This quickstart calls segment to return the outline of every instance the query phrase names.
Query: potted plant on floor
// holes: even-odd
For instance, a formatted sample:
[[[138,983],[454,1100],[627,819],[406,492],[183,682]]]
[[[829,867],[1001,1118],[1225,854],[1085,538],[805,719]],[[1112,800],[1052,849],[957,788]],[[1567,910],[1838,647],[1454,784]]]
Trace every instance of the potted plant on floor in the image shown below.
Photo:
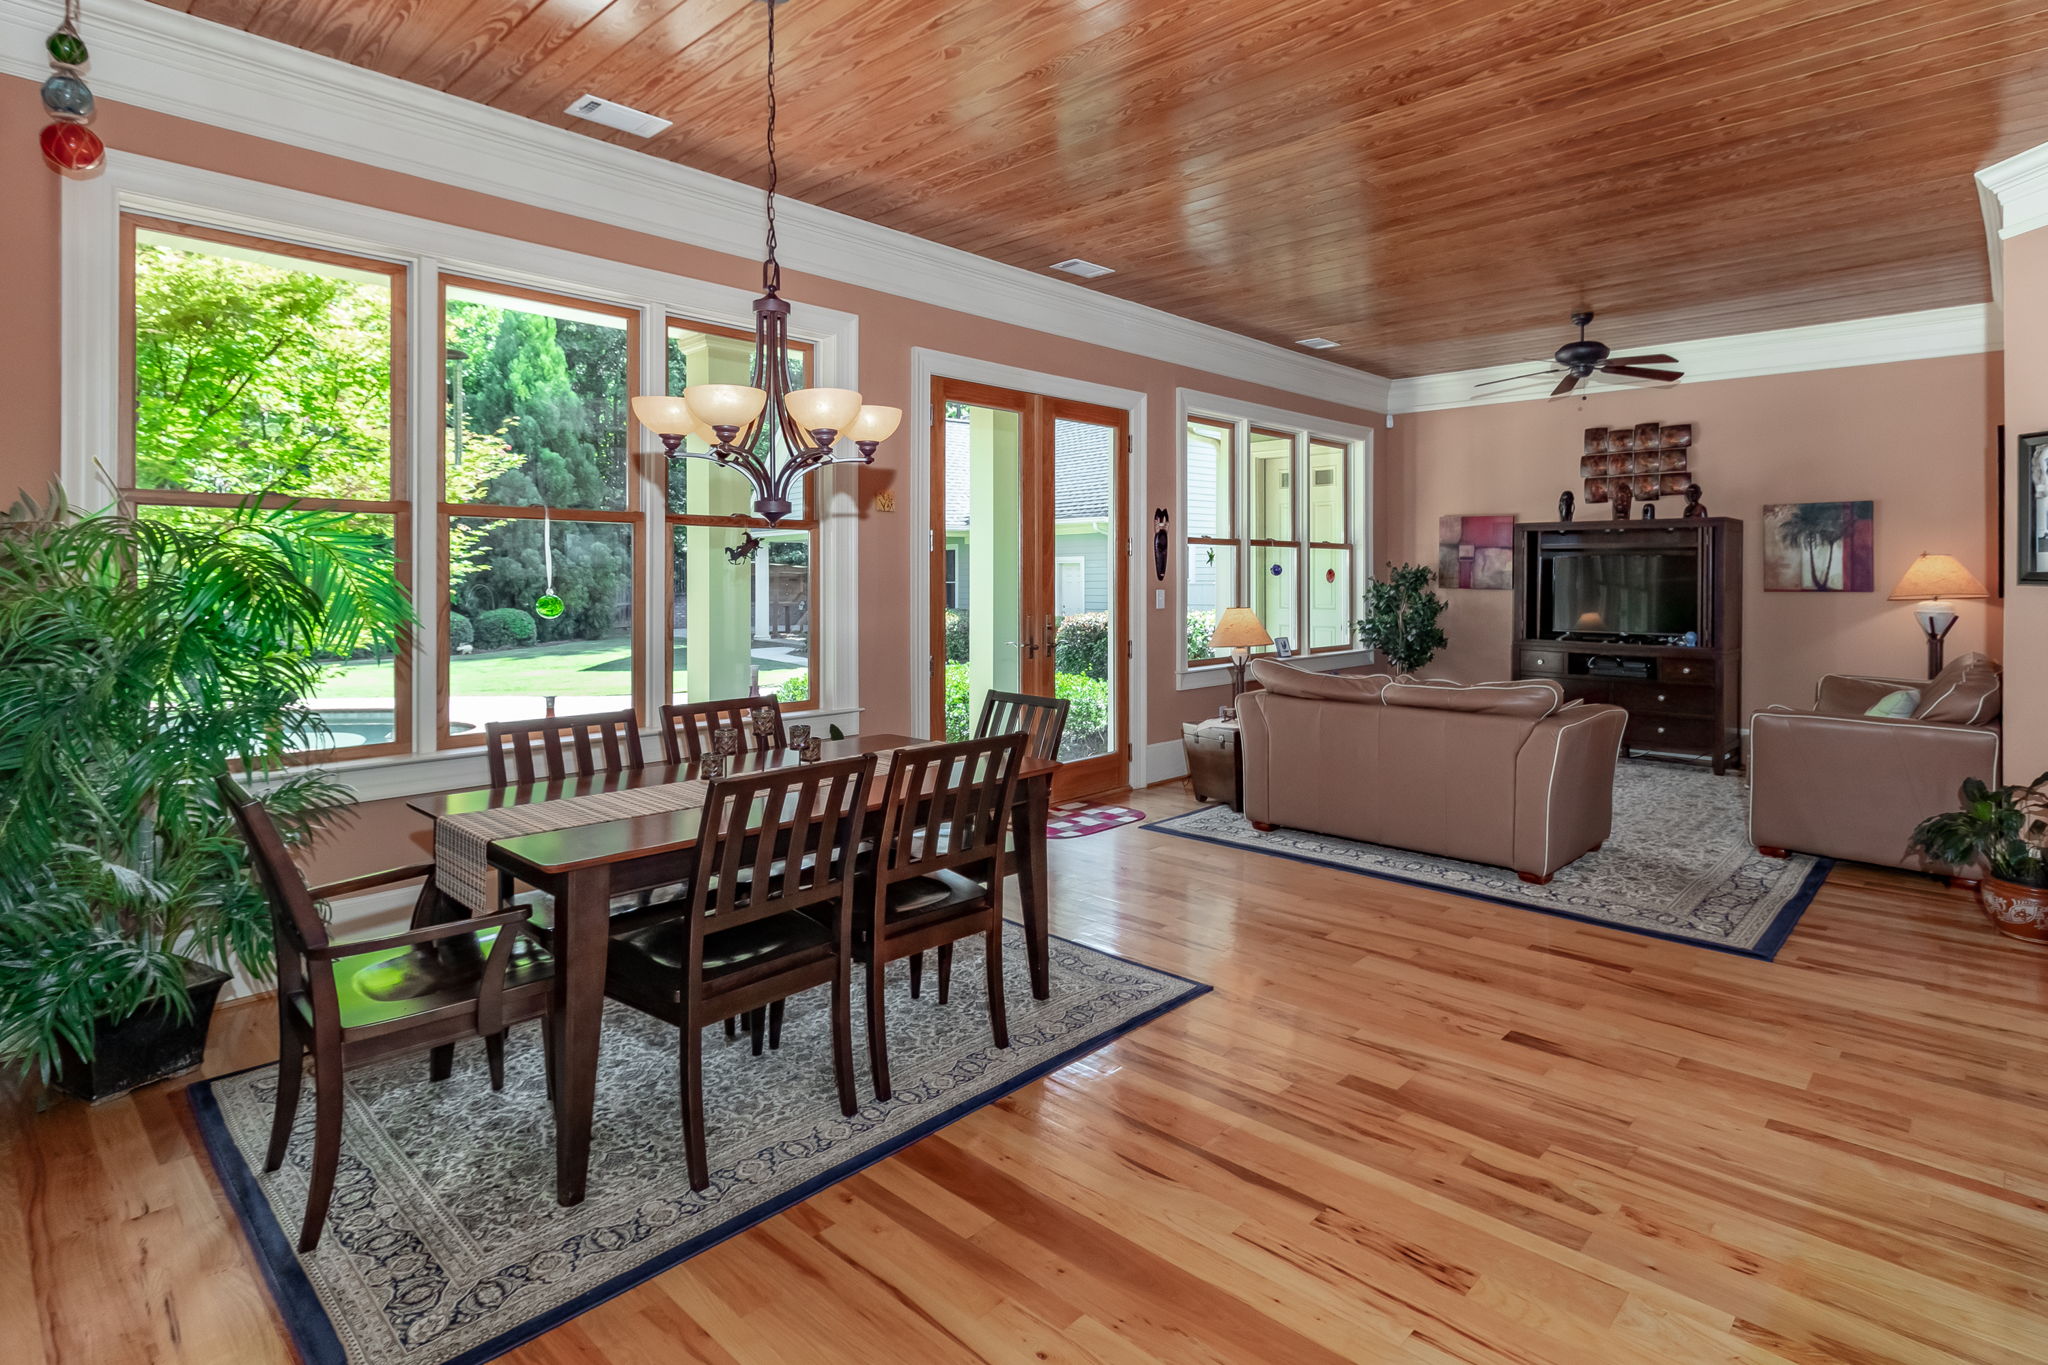
[[[1438,621],[1449,605],[1430,588],[1435,572],[1426,566],[1388,564],[1385,578],[1371,581],[1364,596],[1365,616],[1356,623],[1361,643],[1387,659],[1401,673],[1412,673],[1423,667],[1449,642]]]
[[[1960,869],[1981,869],[1983,876],[1977,887],[1980,905],[1995,927],[2008,936],[2036,945],[2048,945],[2048,772],[2029,785],[1994,788],[1972,778],[1962,788],[1963,808],[1929,817],[1915,829],[1910,847],[1937,863]]]
[[[238,507],[74,515],[58,494],[46,508],[25,499],[0,517],[0,1066],[33,1067],[59,1088],[97,1100],[197,1064],[215,1000],[235,964],[261,979],[274,963],[268,909],[244,871],[241,845],[212,780],[232,764],[267,784],[266,799],[286,823],[300,822],[347,799],[331,778],[310,768],[284,769],[286,755],[327,745],[325,726],[306,703],[331,659],[368,643],[390,648],[413,617],[395,574],[390,536],[370,519],[249,500]]]

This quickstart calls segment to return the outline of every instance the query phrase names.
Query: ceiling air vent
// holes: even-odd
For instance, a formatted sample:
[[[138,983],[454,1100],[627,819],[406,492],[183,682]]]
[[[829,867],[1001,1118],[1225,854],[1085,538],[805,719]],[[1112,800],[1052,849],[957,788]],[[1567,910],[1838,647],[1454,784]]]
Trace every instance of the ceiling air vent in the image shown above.
[[[1295,344],[1308,349],[1317,350],[1325,350],[1335,348],[1341,344],[1334,340],[1318,336],[1298,340]]]
[[[671,127],[671,121],[586,93],[571,103],[565,113],[643,138],[658,134]]]
[[[1090,262],[1080,258],[1071,258],[1054,264],[1049,268],[1085,279],[1095,279],[1115,273],[1113,268]]]

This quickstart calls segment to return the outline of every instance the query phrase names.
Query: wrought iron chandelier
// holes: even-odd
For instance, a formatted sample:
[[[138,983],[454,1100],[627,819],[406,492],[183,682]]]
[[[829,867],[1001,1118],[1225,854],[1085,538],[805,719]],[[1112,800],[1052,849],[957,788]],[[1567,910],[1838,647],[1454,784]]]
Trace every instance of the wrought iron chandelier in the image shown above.
[[[775,208],[778,174],[776,151],[775,14],[781,0],[768,0],[766,252],[763,267],[763,295],[754,301],[755,343],[750,369],[751,385],[698,383],[688,385],[680,396],[646,394],[632,399],[635,418],[660,437],[672,467],[682,458],[707,459],[746,475],[755,490],[754,511],[772,526],[791,513],[791,488],[814,468],[843,463],[872,464],[876,447],[894,433],[901,420],[901,408],[864,404],[858,391],[834,388],[792,388],[787,328],[790,305],[781,298]],[[701,452],[685,448],[686,437],[695,437],[710,448]],[[845,442],[852,442],[859,455],[838,453]],[[761,441],[763,429],[775,431],[780,439]]]

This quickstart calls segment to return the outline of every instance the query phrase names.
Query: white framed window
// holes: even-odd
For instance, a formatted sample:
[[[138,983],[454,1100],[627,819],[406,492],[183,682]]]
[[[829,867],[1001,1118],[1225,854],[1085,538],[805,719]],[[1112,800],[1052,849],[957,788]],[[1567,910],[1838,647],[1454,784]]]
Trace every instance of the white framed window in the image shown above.
[[[337,661],[334,695],[313,698],[337,736],[332,759],[383,763],[475,748],[486,720],[634,705],[649,730],[656,707],[688,686],[682,624],[697,601],[701,629],[696,654],[720,663],[707,677],[856,724],[857,580],[851,478],[833,470],[811,476],[795,515],[777,529],[743,518],[768,544],[737,565],[721,554],[682,598],[685,538],[744,531],[722,504],[751,494],[735,473],[717,508],[688,506],[654,436],[631,421],[626,400],[679,374],[678,356],[705,338],[744,348],[752,333],[750,292],[168,163],[121,155],[96,179],[65,184],[65,486],[76,505],[99,508],[115,500],[188,517],[266,486],[391,528],[394,569],[410,586],[421,623],[400,658]],[[248,357],[176,327],[177,295],[190,288],[219,295],[209,308],[294,306],[305,312],[282,361]],[[796,305],[789,324],[806,383],[856,387],[854,316]],[[214,368],[244,366],[215,386],[233,400],[204,408],[235,430],[191,430],[173,385],[198,352]],[[545,540],[566,611],[551,619],[530,611],[546,584]],[[326,420],[311,422],[293,386],[318,383]]]
[[[1181,687],[1209,685],[1229,656],[1206,643],[1218,617],[1230,607],[1251,607],[1274,640],[1288,640],[1293,652],[1319,666],[1336,666],[1358,658],[1355,629],[1363,578],[1370,565],[1370,476],[1373,433],[1368,429],[1182,389],[1179,396],[1181,444],[1178,521],[1180,558],[1179,593],[1185,644],[1179,666]]]

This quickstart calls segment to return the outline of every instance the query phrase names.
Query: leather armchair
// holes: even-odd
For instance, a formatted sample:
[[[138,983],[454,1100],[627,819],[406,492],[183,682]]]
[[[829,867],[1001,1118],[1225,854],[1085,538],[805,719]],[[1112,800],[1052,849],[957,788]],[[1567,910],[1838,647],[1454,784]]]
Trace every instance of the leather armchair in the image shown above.
[[[1776,857],[1794,851],[1942,875],[1950,871],[1907,851],[1911,832],[1923,818],[1955,806],[1962,783],[1971,776],[1996,784],[2001,772],[2001,734],[1994,717],[1974,723],[1904,717],[1875,717],[1864,713],[1885,696],[1899,689],[1932,690],[1930,682],[1831,674],[1821,679],[1811,711],[1776,706],[1753,714],[1750,739],[1750,836],[1760,851]]]

